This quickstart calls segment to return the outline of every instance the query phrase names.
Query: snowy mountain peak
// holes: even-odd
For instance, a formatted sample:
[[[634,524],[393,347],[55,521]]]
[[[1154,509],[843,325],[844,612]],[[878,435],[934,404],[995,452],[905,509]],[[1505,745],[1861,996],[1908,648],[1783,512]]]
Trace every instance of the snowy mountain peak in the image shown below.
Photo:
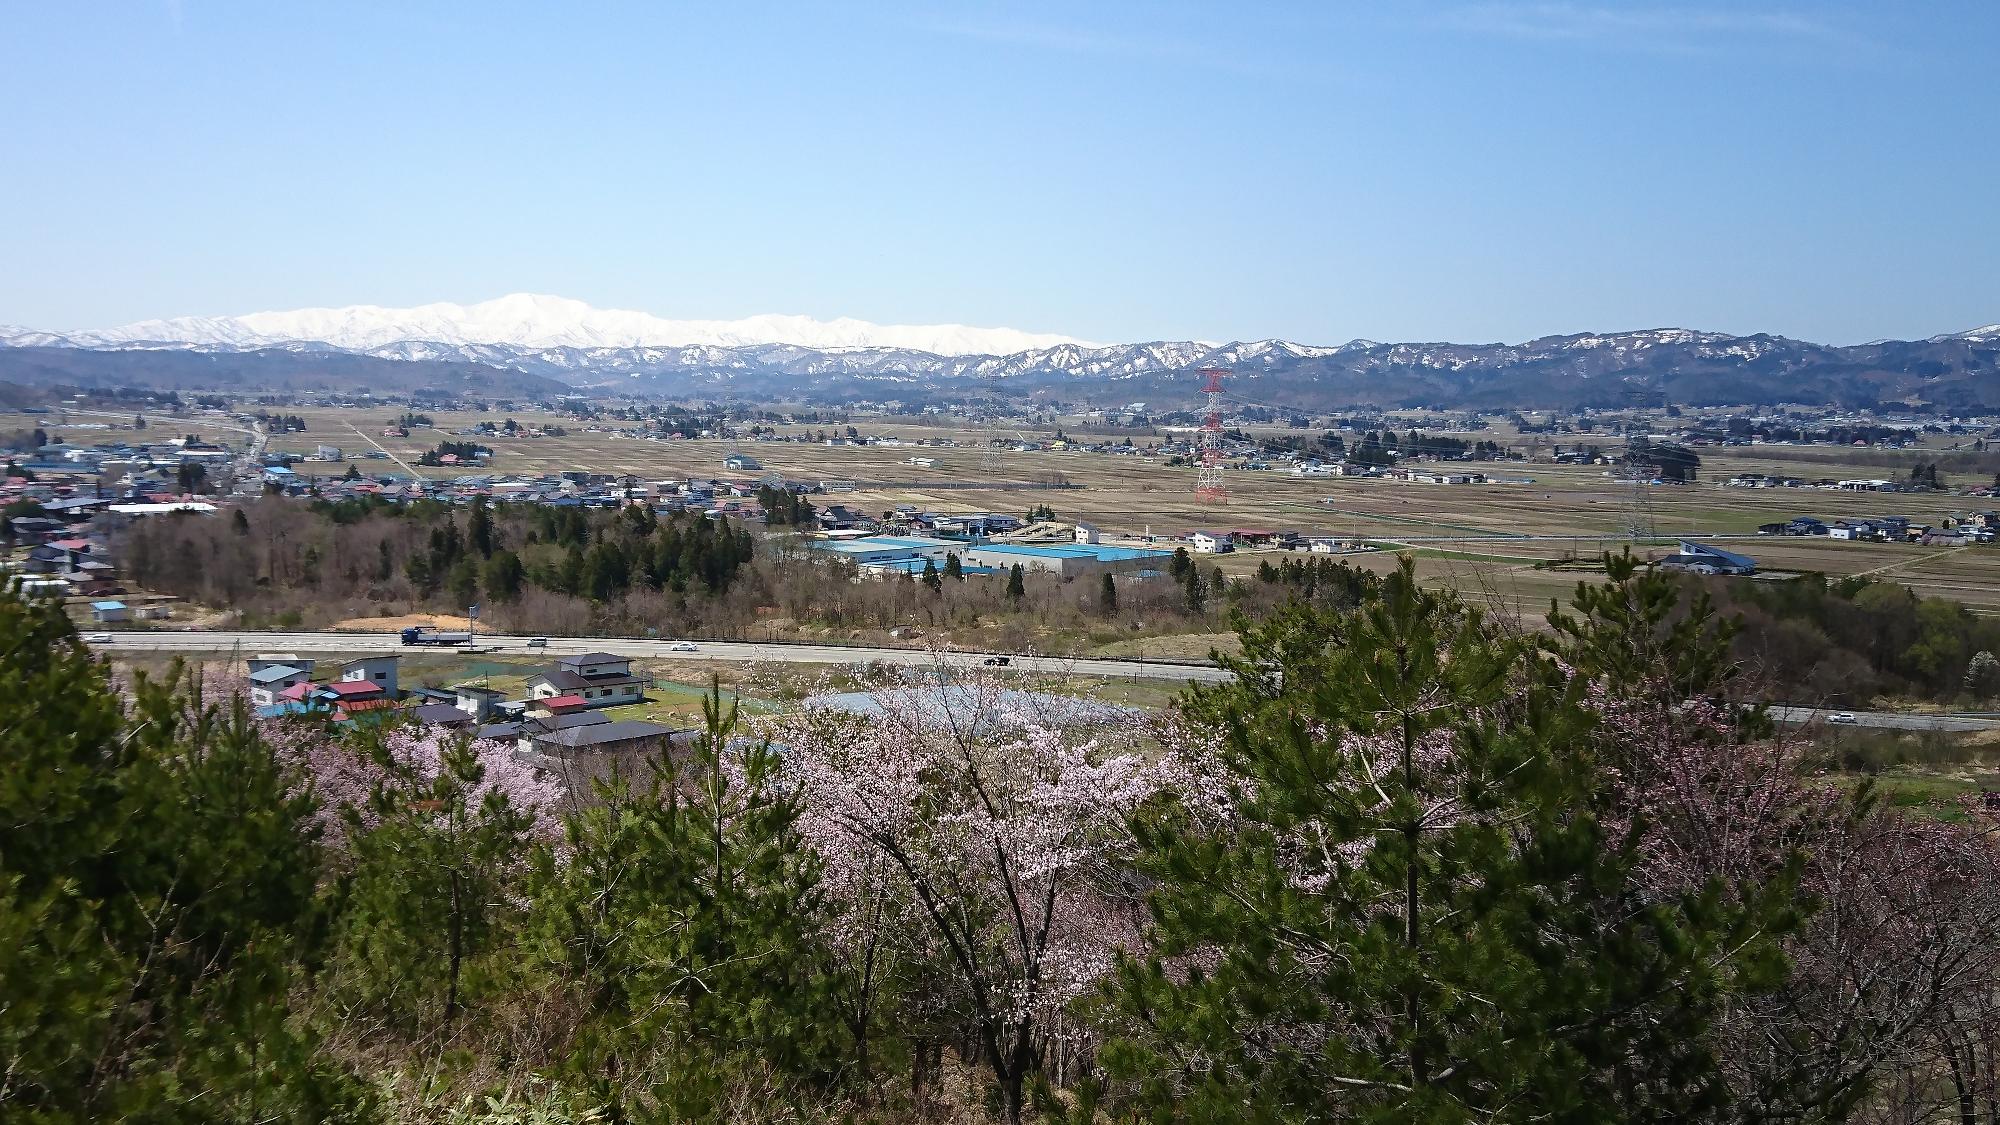
[[[518,293],[471,305],[440,303],[397,309],[369,305],[144,321],[115,328],[67,334],[70,340],[87,345],[178,344],[254,347],[309,341],[349,350],[368,350],[420,342],[448,345],[500,345],[525,348],[611,348],[788,344],[822,350],[889,347],[920,350],[942,355],[1004,355],[1065,344],[1092,345],[1060,335],[958,325],[879,325],[849,318],[821,321],[807,316],[766,314],[733,321],[669,320],[638,311],[597,309],[583,302],[558,296]]]

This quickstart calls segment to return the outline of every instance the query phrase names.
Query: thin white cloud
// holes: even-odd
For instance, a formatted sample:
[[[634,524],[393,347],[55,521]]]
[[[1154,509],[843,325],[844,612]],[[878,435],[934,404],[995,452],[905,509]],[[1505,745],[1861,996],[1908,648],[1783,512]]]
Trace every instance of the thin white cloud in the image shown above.
[[[1705,51],[1747,45],[1787,43],[1832,46],[1856,46],[1857,40],[1844,30],[1806,14],[1789,10],[1758,10],[1745,7],[1689,7],[1597,4],[1496,2],[1460,5],[1439,10],[1432,21],[1437,27],[1466,33],[1520,39],[1675,52]]]

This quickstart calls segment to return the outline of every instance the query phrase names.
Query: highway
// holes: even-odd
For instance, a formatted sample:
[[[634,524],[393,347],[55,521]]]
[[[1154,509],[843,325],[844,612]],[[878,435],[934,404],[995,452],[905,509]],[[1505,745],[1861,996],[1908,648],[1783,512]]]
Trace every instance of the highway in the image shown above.
[[[396,633],[216,631],[163,631],[90,632],[93,647],[106,652],[195,655],[277,653],[304,655],[357,655],[378,653],[471,654],[528,660],[600,651],[640,659],[750,663],[875,664],[920,667],[942,662],[951,667],[979,667],[994,654],[830,645],[727,641],[694,641],[695,652],[674,652],[675,639],[548,637],[544,647],[530,647],[528,636],[478,634],[476,648],[404,646]],[[1175,682],[1225,682],[1231,674],[1213,666],[1149,661],[1009,655],[1007,668],[1019,671]],[[1857,728],[1958,733],[2000,729],[2000,716],[1851,711]],[[1821,720],[1842,709],[1773,705],[1769,712],[1777,722],[1798,725]]]
[[[473,651],[480,655],[531,659],[596,652],[646,659],[761,663],[854,664],[873,662],[886,665],[927,666],[941,661],[953,667],[981,667],[991,653],[732,641],[695,641],[693,653],[672,651],[678,640],[549,637],[545,647],[530,647],[527,636],[478,634]],[[106,652],[177,654],[250,654],[271,652],[301,655],[399,653],[468,653],[464,647],[403,646],[395,633],[220,631],[125,631],[85,635],[111,639],[90,641],[93,647]],[[1022,671],[1181,682],[1223,682],[1230,674],[1212,666],[1141,661],[1009,655],[1007,668]]]
[[[1881,729],[1908,730],[1924,730],[1955,733],[2000,729],[2000,719],[1988,716],[1883,712],[1875,711],[1849,711],[1838,708],[1816,708],[1781,705],[1772,705],[1769,712],[1776,721],[1792,724],[1805,724],[1816,719],[1824,723],[1834,713],[1850,714],[1854,716],[1853,726]]]

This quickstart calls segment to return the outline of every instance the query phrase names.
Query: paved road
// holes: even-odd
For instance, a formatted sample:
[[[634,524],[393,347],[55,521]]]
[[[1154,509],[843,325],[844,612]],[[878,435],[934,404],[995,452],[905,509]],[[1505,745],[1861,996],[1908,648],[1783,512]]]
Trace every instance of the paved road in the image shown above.
[[[526,636],[479,634],[476,653],[530,659],[599,651],[638,658],[701,661],[831,664],[879,663],[889,665],[926,666],[940,659],[954,667],[980,667],[988,653],[933,653],[926,650],[753,642],[696,642],[695,653],[672,652],[673,640],[549,637],[546,647],[530,647]],[[341,632],[296,632],[129,631],[104,634],[114,639],[93,646],[106,651],[195,654],[280,652],[303,655],[436,652],[465,653],[463,648],[403,647],[397,635]],[[1230,674],[1212,666],[1119,660],[1018,656],[1009,657],[1012,670],[1177,682],[1223,682]],[[2000,716],[1919,714],[1855,711],[1856,728],[1961,732],[2000,729]],[[1826,720],[1836,709],[1774,705],[1770,711],[1776,721],[1795,724]]]
[[[360,428],[349,423],[348,428],[407,472],[413,479],[421,481],[425,478],[413,467],[396,454],[380,443],[373,435],[363,432]]]
[[[530,647],[525,636],[478,634],[476,649],[479,654],[532,658],[602,652],[637,658],[742,662],[852,664],[872,661],[888,665],[924,666],[941,659],[955,667],[980,666],[986,658],[984,653],[934,653],[923,650],[750,642],[696,642],[695,653],[672,652],[673,640],[548,637],[546,647]],[[92,643],[100,650],[157,653],[257,653],[330,654],[465,652],[462,648],[405,647],[396,634],[313,632],[130,631],[101,634],[113,639]],[[1064,673],[1111,678],[1137,678],[1181,682],[1219,682],[1230,678],[1227,672],[1211,666],[1140,661],[1011,656],[1009,668],[1026,671]]]
[[[1887,712],[1845,711],[1855,717],[1854,726],[1882,729],[1964,732],[2000,729],[2000,718],[1969,715],[1911,714]],[[1802,724],[1815,720],[1826,722],[1829,716],[1842,710],[1835,708],[1817,708],[1774,705],[1770,710],[1772,717],[1781,723]]]

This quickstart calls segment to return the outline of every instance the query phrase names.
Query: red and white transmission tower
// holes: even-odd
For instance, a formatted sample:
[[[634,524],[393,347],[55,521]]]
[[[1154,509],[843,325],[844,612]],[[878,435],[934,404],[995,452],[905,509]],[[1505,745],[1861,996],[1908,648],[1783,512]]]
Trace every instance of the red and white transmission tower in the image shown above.
[[[1214,503],[1227,502],[1227,492],[1223,483],[1223,450],[1222,417],[1219,397],[1223,391],[1222,381],[1229,371],[1221,368],[1207,368],[1198,372],[1205,380],[1200,392],[1208,396],[1208,406],[1198,445],[1199,469],[1195,494],[1198,499]]]

